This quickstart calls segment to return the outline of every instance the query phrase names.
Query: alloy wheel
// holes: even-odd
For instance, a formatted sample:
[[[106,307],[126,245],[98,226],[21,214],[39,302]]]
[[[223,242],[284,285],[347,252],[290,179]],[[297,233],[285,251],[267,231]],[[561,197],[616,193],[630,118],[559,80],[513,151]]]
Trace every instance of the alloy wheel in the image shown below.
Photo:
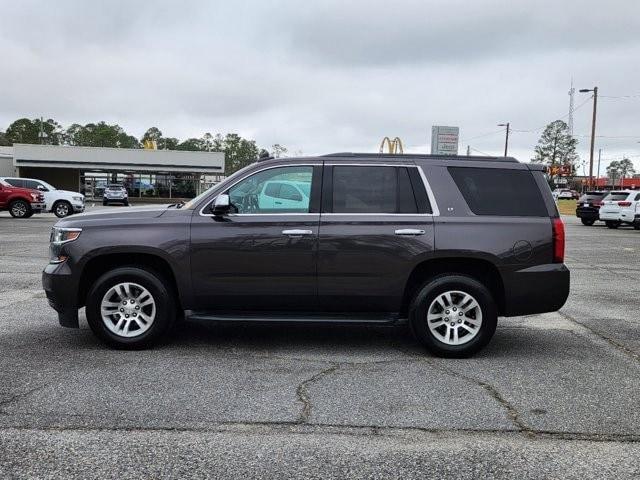
[[[471,341],[479,333],[482,323],[482,310],[477,300],[469,294],[461,291],[452,290],[439,294],[431,303],[427,312],[427,324],[432,335],[441,342],[450,345],[462,345]]]
[[[22,202],[17,202],[11,207],[11,211],[14,216],[19,218],[24,217],[27,213],[27,209],[26,205]]]
[[[156,316],[156,305],[155,300],[149,291],[139,284],[130,282],[121,282],[110,288],[105,294],[101,303],[101,318],[107,329],[116,335],[128,338],[139,336],[151,328]]]
[[[69,207],[66,203],[62,202],[56,205],[55,214],[59,217],[65,217],[69,215]]]

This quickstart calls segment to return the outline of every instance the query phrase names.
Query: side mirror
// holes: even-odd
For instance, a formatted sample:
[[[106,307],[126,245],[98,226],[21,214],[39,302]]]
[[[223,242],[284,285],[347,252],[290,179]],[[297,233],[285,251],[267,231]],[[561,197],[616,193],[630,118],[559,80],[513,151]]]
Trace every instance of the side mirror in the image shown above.
[[[211,207],[212,213],[216,216],[223,216],[229,213],[230,209],[230,199],[228,194],[219,194],[216,198]]]
[[[47,188],[42,185],[38,184],[40,185],[37,185],[37,189],[40,191],[47,192],[48,190]]]

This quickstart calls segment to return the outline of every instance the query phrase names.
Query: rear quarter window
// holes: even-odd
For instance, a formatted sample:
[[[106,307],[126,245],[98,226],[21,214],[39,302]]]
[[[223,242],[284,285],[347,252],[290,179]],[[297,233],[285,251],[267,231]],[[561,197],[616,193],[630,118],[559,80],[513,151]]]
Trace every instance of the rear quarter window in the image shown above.
[[[448,170],[472,212],[477,215],[512,216],[545,217],[549,216],[544,200],[533,176],[530,171],[505,169],[468,167],[448,167]]]

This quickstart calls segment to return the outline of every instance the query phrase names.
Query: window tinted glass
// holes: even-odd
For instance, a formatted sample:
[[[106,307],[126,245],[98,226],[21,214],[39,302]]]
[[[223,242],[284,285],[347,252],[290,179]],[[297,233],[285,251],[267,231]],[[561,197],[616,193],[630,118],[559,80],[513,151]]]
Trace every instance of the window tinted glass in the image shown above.
[[[626,200],[629,195],[627,192],[611,192],[610,194],[603,199],[603,201],[617,201]]]
[[[533,176],[529,171],[500,169],[457,167],[449,167],[448,169],[472,212],[478,215],[523,216],[549,216],[545,204]]]
[[[313,166],[301,166],[297,167],[286,167],[267,169],[250,176],[232,187],[228,192],[233,211],[237,213],[249,213],[253,214],[270,213],[308,213],[310,205],[310,196],[306,193],[311,191],[313,172]]]
[[[24,188],[25,182],[24,180],[13,178],[7,178],[4,180],[12,186],[16,187],[20,187]]]
[[[37,182],[33,180],[24,180],[24,185],[25,183],[26,188],[37,189],[40,184]]]
[[[333,171],[333,213],[397,213],[397,175],[395,167],[355,166],[334,166]]]
[[[635,201],[640,201],[640,194],[637,194],[635,198]]]

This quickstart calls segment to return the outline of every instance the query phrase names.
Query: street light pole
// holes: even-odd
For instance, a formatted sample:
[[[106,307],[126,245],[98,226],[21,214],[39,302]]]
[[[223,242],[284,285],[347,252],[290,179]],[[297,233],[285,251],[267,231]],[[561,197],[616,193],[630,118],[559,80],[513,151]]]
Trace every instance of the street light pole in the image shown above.
[[[506,127],[506,135],[505,140],[504,155],[506,158],[508,150],[508,146],[510,127],[510,122],[505,123],[507,124],[498,124],[498,126],[502,126]]]
[[[593,102],[592,125],[590,151],[589,181],[589,186],[592,187],[593,185],[593,171],[594,149],[596,122],[597,103],[598,87],[596,86],[592,89],[580,89],[580,93],[593,92]]]

